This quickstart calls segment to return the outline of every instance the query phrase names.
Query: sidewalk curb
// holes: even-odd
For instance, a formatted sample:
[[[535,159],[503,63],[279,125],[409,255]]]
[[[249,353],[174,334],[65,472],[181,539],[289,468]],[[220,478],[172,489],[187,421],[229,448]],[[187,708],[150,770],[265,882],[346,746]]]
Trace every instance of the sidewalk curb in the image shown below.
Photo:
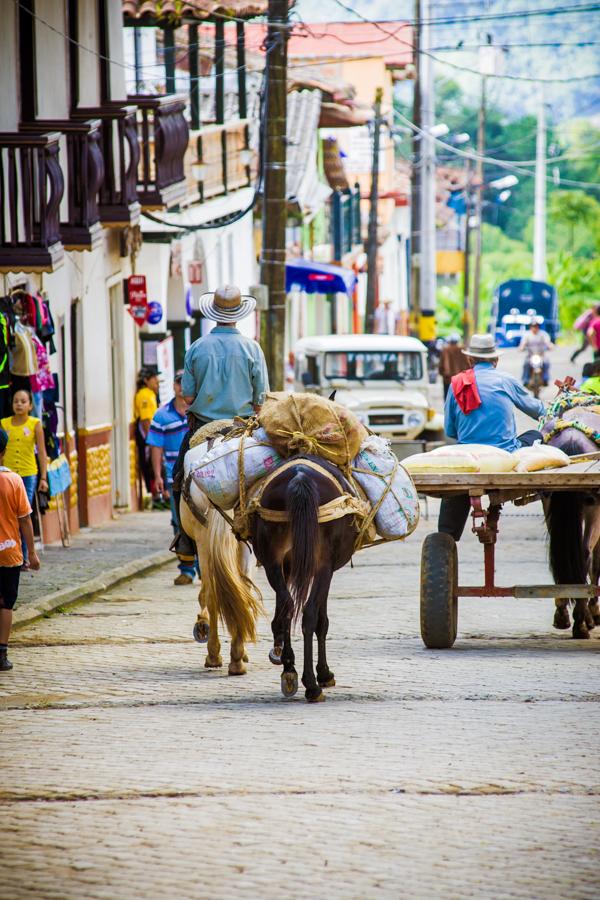
[[[172,552],[166,550],[162,550],[153,554],[122,565],[110,570],[103,575],[87,580],[72,588],[63,589],[55,592],[15,610],[13,616],[13,627],[21,627],[28,624],[60,607],[88,599],[95,594],[107,590],[124,581],[153,569],[164,565],[168,562],[177,559]]]

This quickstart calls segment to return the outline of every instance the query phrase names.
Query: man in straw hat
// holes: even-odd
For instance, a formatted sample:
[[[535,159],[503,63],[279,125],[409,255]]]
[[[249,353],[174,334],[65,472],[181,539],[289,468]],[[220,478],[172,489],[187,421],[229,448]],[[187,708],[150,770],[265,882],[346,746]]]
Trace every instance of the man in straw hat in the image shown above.
[[[196,340],[190,347],[185,355],[182,392],[188,407],[189,431],[183,441],[173,471],[173,489],[174,497],[178,510],[185,453],[189,448],[190,439],[197,429],[208,422],[239,417],[247,417],[258,411],[269,388],[267,368],[263,352],[257,342],[241,334],[236,327],[237,322],[254,312],[256,305],[255,298],[243,295],[237,286],[227,285],[201,296],[198,306],[201,316],[217,323],[210,333]],[[176,543],[178,555],[187,554],[193,558],[195,549],[183,531]]]
[[[536,420],[544,413],[544,404],[527,392],[517,379],[508,373],[496,371],[500,353],[491,334],[473,334],[469,345],[464,351],[469,368],[452,378],[445,405],[445,430],[448,437],[455,438],[458,444],[484,444],[497,447],[511,452],[523,446],[530,446],[542,439],[541,433],[533,429],[517,436],[514,407]],[[442,500],[438,525],[438,530],[451,535],[458,541],[462,535],[470,510],[469,496],[464,494]]]

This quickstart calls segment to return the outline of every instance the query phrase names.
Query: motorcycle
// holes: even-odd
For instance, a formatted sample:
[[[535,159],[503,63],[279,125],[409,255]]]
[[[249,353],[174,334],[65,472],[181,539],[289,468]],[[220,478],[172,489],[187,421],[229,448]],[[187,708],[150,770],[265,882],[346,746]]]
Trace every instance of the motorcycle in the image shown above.
[[[538,399],[544,382],[544,363],[543,356],[539,354],[532,354],[528,361],[529,367],[529,374],[527,387],[532,393],[535,398]]]

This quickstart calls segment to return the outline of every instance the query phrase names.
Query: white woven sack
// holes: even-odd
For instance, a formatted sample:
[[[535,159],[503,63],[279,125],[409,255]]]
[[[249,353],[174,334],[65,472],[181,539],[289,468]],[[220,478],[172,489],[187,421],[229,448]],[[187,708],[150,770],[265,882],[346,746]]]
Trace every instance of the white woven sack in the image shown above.
[[[190,461],[190,470],[195,483],[209,498],[214,503],[222,509],[232,509],[239,500],[239,454],[240,442],[244,440],[244,469],[246,486],[251,487],[255,482],[269,474],[282,460],[282,459],[269,443],[266,433],[261,427],[255,431],[251,437],[237,438],[222,441],[216,444],[200,458],[196,457],[195,461]]]
[[[378,502],[384,491],[394,469],[397,465],[390,489],[377,512],[374,522],[378,535],[389,540],[404,537],[412,533],[418,524],[420,511],[417,493],[409,474],[399,463],[386,440],[375,436],[371,436],[362,443],[360,452],[353,461],[353,476],[365,492],[370,502],[373,506]]]

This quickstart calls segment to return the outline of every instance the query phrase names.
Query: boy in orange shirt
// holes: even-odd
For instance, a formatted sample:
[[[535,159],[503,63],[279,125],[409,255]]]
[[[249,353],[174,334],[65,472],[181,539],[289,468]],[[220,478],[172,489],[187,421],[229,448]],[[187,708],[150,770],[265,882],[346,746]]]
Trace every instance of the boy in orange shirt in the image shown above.
[[[36,571],[40,568],[40,561],[35,551],[33,529],[31,519],[31,509],[21,477],[3,465],[8,439],[7,433],[0,428],[0,671],[8,671],[14,667],[7,657],[8,644],[12,622],[12,610],[17,599],[20,573],[24,564],[21,540],[21,532],[29,554],[29,559],[25,566]]]

